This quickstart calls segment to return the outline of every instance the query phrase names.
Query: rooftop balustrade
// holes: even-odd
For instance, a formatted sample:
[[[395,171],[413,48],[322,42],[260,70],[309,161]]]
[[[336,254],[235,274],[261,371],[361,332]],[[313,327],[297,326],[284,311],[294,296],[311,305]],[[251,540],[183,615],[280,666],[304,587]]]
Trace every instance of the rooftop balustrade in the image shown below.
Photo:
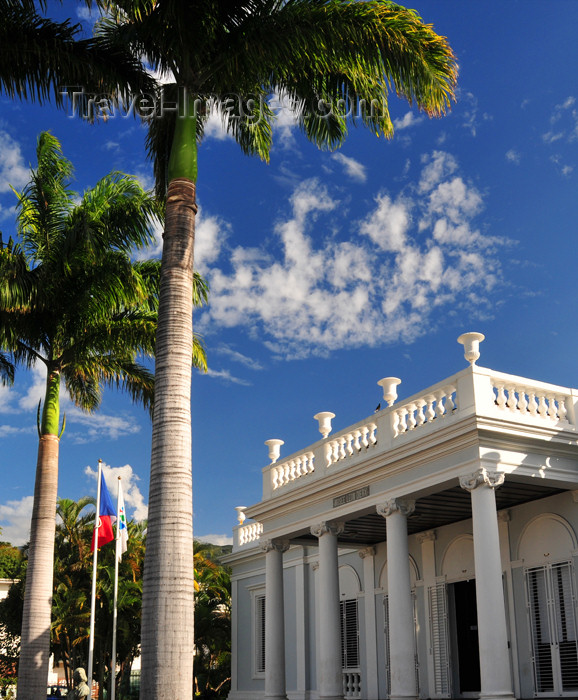
[[[270,464],[263,469],[263,501],[276,498],[305,486],[314,490],[339,470],[352,469],[369,459],[377,458],[387,452],[421,439],[457,422],[474,416],[509,430],[516,430],[517,426],[545,428],[576,433],[576,415],[578,411],[578,391],[495,371],[476,366],[482,334],[467,333],[457,340],[464,345],[464,354],[471,366],[446,379],[396,404],[398,379],[391,376],[380,381],[388,406],[355,424],[331,435],[331,420],[336,416],[329,412],[316,414],[322,439],[300,451],[280,460],[281,440],[268,440]],[[235,530],[234,549],[258,542],[263,527],[257,522],[242,523]]]

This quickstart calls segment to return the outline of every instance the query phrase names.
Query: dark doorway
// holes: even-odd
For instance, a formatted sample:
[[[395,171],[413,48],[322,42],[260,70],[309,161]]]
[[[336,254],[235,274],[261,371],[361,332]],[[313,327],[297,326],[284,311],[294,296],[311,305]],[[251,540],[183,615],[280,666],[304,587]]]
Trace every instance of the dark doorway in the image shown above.
[[[457,582],[452,585],[455,610],[455,627],[457,646],[457,659],[459,671],[459,694],[477,692],[481,691],[476,598],[475,580]]]

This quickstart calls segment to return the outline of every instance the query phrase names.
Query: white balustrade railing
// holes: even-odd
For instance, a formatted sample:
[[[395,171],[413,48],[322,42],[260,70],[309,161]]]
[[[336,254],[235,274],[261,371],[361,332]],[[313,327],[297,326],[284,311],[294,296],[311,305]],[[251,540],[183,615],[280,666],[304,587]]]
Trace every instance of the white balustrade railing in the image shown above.
[[[508,411],[521,417],[532,416],[555,422],[568,423],[568,410],[566,404],[567,397],[563,394],[548,390],[512,382],[501,381],[491,378],[491,383],[494,394],[494,401],[498,409],[504,412]]]
[[[308,451],[279,464],[272,465],[271,470],[272,488],[275,490],[299,478],[314,472],[314,452]]]
[[[351,671],[343,671],[342,679],[343,681],[343,692],[344,698],[361,698],[361,675],[359,672]]]
[[[382,453],[407,445],[415,437],[429,433],[459,420],[479,416],[499,421],[524,422],[535,426],[541,423],[577,433],[578,391],[493,371],[473,365],[468,368],[396,404],[391,405],[367,418],[334,434],[330,434],[294,456],[286,458],[283,462],[270,464],[263,470],[263,498],[267,499],[291,491],[293,486],[298,487],[323,479],[343,469],[353,468],[368,455]]]
[[[396,408],[392,412],[392,429],[394,438],[441,418],[450,415],[457,410],[457,391],[455,386],[447,385],[442,388]]]
[[[243,546],[250,543],[258,541],[263,531],[263,525],[259,522],[252,522],[238,528],[238,536],[239,546]]]
[[[377,439],[376,435],[377,427],[376,423],[370,422],[327,441],[325,448],[325,452],[326,466],[328,467],[340,461],[357,454],[377,444]]]

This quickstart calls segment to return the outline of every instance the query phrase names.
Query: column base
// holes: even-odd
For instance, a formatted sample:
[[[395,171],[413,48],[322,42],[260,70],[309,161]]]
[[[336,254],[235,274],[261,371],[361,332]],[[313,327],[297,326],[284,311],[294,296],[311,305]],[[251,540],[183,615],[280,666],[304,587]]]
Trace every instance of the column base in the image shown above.
[[[496,692],[484,693],[480,693],[480,700],[515,700],[515,696],[513,692],[509,691],[494,691]]]
[[[279,694],[281,695],[275,694],[277,695],[265,695],[263,696],[263,700],[288,700],[286,695],[284,694]]]
[[[389,696],[389,700],[419,700],[419,696],[416,694],[412,694],[410,695],[391,695]]]

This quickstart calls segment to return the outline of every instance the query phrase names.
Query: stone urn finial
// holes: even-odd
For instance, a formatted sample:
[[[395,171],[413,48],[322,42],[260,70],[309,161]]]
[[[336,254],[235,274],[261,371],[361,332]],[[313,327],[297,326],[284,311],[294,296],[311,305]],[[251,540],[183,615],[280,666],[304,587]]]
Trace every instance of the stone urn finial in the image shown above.
[[[464,346],[464,357],[473,367],[480,356],[479,345],[486,337],[481,333],[475,332],[469,332],[463,334],[458,337],[457,341]]]
[[[280,449],[284,442],[283,440],[279,439],[270,439],[263,443],[269,447],[268,455],[272,465],[279,459],[280,455]]]
[[[401,383],[401,379],[394,377],[387,377],[383,378],[376,383],[382,387],[383,391],[383,399],[387,402],[388,406],[392,406],[397,398],[397,386]]]
[[[332,430],[331,421],[335,416],[335,414],[331,412],[319,412],[314,417],[319,423],[319,432],[322,434],[323,438],[326,438]]]
[[[244,511],[246,508],[246,506],[238,506],[234,508],[237,512],[237,516],[238,522],[242,525],[246,518]]]

